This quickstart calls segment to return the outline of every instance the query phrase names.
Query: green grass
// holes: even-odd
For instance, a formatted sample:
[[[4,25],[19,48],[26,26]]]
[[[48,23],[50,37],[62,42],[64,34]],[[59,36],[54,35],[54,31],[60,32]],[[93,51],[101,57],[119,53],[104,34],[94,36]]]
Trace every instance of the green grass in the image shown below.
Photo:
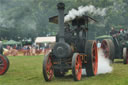
[[[45,82],[45,81],[42,75],[42,64],[43,56],[19,56],[15,57],[8,57],[10,61],[10,67],[8,71],[5,75],[1,76],[0,77],[0,85],[128,85],[128,65],[123,65],[125,64],[120,63],[122,60],[116,60],[116,62],[119,62],[119,63],[115,63],[113,64],[113,68],[114,68],[112,73],[105,74],[99,75],[92,77],[82,77],[82,80],[77,82],[73,81],[73,78],[71,76],[67,76],[62,78],[55,78],[50,82]]]

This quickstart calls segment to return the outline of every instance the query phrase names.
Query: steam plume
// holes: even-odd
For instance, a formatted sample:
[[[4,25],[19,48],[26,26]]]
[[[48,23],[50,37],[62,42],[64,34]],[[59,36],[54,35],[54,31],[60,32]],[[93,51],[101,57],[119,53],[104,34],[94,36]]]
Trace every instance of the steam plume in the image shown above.
[[[74,9],[70,10],[68,14],[69,15],[66,15],[64,20],[66,21],[64,22],[72,20],[76,17],[79,16],[77,17],[84,15],[86,14],[84,13],[90,13],[88,14],[96,15],[105,16],[106,14],[106,8],[100,9],[102,8],[96,8],[92,5],[88,5],[90,6],[82,6],[78,7],[78,10]]]
[[[106,59],[103,53],[101,48],[100,50],[99,48],[98,57],[98,74],[103,74],[112,72],[113,69],[111,65],[110,67],[110,63],[111,63],[109,59],[107,57]]]
[[[96,74],[102,74],[111,73],[113,69],[111,65],[109,64],[111,63],[109,59],[105,58],[104,54],[101,48],[100,50],[99,48],[98,53],[98,73]],[[82,69],[82,75],[86,75],[86,70],[84,69]]]

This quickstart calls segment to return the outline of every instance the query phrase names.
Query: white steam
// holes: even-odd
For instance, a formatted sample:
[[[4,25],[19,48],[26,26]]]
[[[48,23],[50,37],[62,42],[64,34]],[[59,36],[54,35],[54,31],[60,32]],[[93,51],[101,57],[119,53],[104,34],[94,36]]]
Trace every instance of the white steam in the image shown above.
[[[111,63],[109,59],[105,58],[104,54],[101,48],[100,50],[99,48],[98,53],[98,70],[97,74],[102,74],[111,73],[113,69],[111,65],[110,66]],[[86,75],[86,70],[84,69],[82,69],[82,75]]]
[[[99,48],[98,53],[98,73],[96,74],[103,74],[112,72],[113,69],[111,65],[110,66],[111,63],[109,59],[107,58],[105,58],[104,54],[101,48],[100,50]]]
[[[66,15],[64,20],[65,22],[75,19],[75,17],[76,17],[79,16],[77,17],[85,15],[85,13],[90,13],[88,14],[96,15],[105,16],[106,14],[106,8],[100,9],[102,8],[96,8],[92,5],[88,5],[90,6],[82,6],[78,7],[78,10],[74,9],[70,10],[68,14]]]

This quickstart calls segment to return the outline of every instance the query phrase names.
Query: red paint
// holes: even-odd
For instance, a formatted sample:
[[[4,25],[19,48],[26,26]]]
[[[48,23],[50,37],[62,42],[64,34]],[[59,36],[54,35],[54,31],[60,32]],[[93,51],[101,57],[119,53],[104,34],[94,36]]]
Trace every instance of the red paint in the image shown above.
[[[75,72],[76,70],[75,74],[76,72],[77,80],[81,80],[82,68],[82,61],[80,56],[78,55],[76,59]]]
[[[54,74],[52,66],[51,58],[49,57],[47,61],[46,70],[48,78],[48,80],[51,80],[53,76],[53,72]]]
[[[97,73],[98,65],[98,55],[96,43],[94,43],[93,46],[93,50],[92,54],[94,57],[93,56],[93,61],[92,64],[93,62],[93,67],[94,75],[98,74]]]
[[[0,60],[1,58],[2,62],[0,65],[0,75],[2,75],[5,71],[7,67],[7,62],[4,57],[5,56],[1,56],[0,54]]]

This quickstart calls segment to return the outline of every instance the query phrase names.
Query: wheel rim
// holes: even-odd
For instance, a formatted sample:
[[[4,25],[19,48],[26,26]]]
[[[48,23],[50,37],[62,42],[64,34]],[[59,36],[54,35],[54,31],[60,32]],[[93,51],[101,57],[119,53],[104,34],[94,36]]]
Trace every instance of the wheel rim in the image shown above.
[[[54,74],[53,69],[53,68],[52,64],[51,59],[49,56],[47,61],[46,68],[46,73],[49,81],[50,80],[51,80],[53,76],[53,72]]]
[[[107,42],[104,40],[102,43],[101,47],[103,50],[105,57],[108,58],[109,56],[109,48]]]
[[[7,67],[7,63],[3,56],[0,56],[0,75],[1,75],[5,72]]]
[[[98,55],[96,43],[94,43],[93,46],[92,54],[93,56],[93,62],[92,63],[93,67],[94,75],[96,75],[98,66]]]
[[[78,55],[76,59],[75,70],[76,76],[78,81],[79,80],[81,79],[82,69],[82,62],[80,56]]]

